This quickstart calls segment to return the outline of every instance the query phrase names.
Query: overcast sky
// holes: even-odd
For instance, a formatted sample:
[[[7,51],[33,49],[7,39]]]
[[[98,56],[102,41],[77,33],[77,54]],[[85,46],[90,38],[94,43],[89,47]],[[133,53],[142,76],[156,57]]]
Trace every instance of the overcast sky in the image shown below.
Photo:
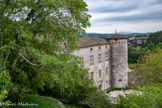
[[[90,21],[91,23],[91,27],[86,29],[86,32],[91,33],[93,32],[98,33],[114,33],[116,27],[117,31],[142,32],[155,32],[161,30],[162,30],[162,0],[84,0],[88,5],[89,13],[92,17]]]

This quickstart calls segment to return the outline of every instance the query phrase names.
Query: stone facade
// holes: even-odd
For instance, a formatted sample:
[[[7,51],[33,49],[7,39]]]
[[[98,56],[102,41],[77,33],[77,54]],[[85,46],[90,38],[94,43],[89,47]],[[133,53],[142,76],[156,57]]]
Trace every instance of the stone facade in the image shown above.
[[[88,69],[89,71],[89,78],[92,78],[94,81],[96,86],[99,86],[99,90],[104,91],[105,91],[111,87],[124,87],[127,85],[128,81],[127,69],[128,67],[128,62],[127,57],[128,59],[127,50],[127,38],[122,36],[117,36],[115,35],[108,38],[104,39],[103,39],[95,37],[83,37],[79,39],[79,44],[78,42],[80,49],[73,52],[73,55],[78,56],[80,57],[82,62],[83,62],[84,67]]]
[[[117,88],[125,87],[128,83],[128,73],[126,72],[128,72],[127,68],[128,70],[128,65],[127,61],[128,63],[127,45],[127,40],[125,39],[119,40],[121,39],[117,40],[119,39],[115,40],[110,40],[111,52],[111,69],[112,77],[111,75],[112,81],[111,79],[112,83],[111,83],[112,85],[110,86],[115,87],[119,87]]]

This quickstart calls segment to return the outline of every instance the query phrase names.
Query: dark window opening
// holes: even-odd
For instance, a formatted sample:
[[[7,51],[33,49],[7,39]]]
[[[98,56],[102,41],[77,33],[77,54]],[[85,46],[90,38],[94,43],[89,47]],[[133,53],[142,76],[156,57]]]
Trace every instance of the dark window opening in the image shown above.
[[[99,91],[102,91],[102,84],[100,84],[99,87]]]
[[[122,79],[117,80],[120,81],[122,81]]]

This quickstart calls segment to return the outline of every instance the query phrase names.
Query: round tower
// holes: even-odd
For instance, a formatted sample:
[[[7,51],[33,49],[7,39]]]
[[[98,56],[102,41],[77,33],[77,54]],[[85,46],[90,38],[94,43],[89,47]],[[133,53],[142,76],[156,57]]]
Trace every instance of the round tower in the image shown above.
[[[117,34],[115,34],[107,38],[110,43],[110,49],[111,53],[109,54],[111,54],[110,58],[111,62],[111,87],[115,87],[119,88],[124,87],[128,85],[128,53],[127,42],[128,38],[124,36]]]

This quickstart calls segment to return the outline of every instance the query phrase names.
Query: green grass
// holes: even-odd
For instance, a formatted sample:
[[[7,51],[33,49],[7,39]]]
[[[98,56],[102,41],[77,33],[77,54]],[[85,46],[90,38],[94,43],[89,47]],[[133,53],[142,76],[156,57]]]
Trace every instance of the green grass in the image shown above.
[[[82,108],[84,107],[77,106],[66,104],[64,104],[65,108]]]
[[[21,103],[21,102],[25,104],[26,103],[30,104],[34,103],[35,104],[39,104],[36,106],[28,106],[30,105],[26,106],[23,106],[17,105],[9,108],[60,108],[60,106],[58,104],[51,100],[47,98],[40,97],[35,95],[26,95],[21,99],[22,100],[18,102]]]

